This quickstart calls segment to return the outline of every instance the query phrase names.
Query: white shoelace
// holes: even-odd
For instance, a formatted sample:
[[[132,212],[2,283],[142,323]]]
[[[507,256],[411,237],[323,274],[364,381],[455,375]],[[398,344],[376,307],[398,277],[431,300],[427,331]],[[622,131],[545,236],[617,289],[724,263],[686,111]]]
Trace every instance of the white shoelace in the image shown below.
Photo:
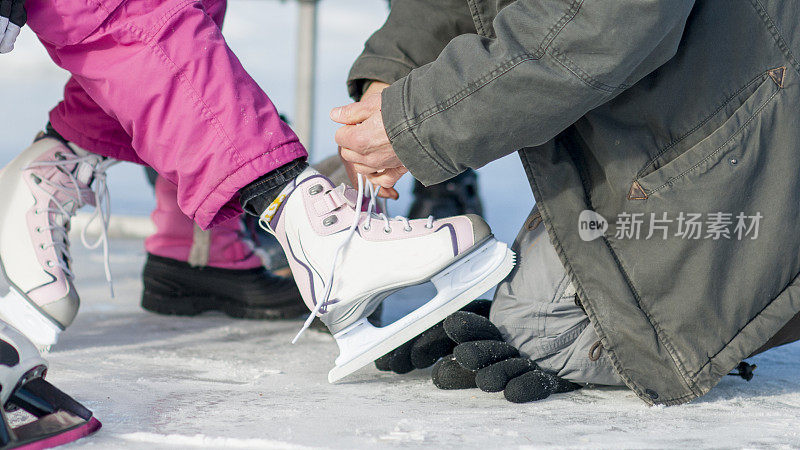
[[[323,306],[327,306],[330,301],[330,295],[333,284],[335,270],[341,255],[345,248],[352,239],[359,225],[365,189],[364,179],[362,175],[358,173],[358,191],[353,222],[337,248],[331,265],[331,269],[327,280],[325,293],[322,300],[317,302],[304,323],[301,329],[293,339],[292,344],[296,343],[305,330],[309,328],[316,315]],[[390,219],[383,213],[376,214],[374,213],[377,203],[380,186],[376,186],[369,184],[370,199],[367,208],[364,229],[368,230],[373,217],[384,221],[384,229],[387,233],[391,231]],[[396,216],[395,220],[403,222],[405,231],[411,231],[411,227],[407,218],[402,216]],[[426,228],[432,228],[434,219],[433,216],[429,216],[426,224]]]
[[[105,274],[113,298],[113,279],[110,266],[108,230],[110,215],[110,199],[107,182],[106,170],[120,161],[94,155],[78,156],[67,154],[62,154],[65,159],[57,161],[46,161],[30,163],[25,169],[32,169],[40,167],[60,167],[75,165],[74,170],[61,170],[69,179],[72,186],[66,186],[41,177],[41,182],[59,192],[63,193],[76,204],[75,211],[84,205],[82,195],[86,189],[91,190],[95,201],[95,208],[94,213],[81,231],[81,242],[88,249],[95,249],[102,244],[103,248]],[[74,274],[69,267],[70,257],[68,243],[68,225],[74,213],[70,211],[51,193],[44,191],[50,203],[55,204],[56,209],[49,207],[38,211],[60,215],[61,222],[51,221],[52,225],[47,228],[53,233],[53,243],[43,247],[43,249],[51,247],[56,248],[59,259],[53,264],[62,269],[68,278],[74,279]],[[80,182],[74,174],[79,168],[80,164],[88,164],[92,169],[93,187],[85,188],[78,187]],[[94,243],[87,242],[86,231],[90,224],[98,218],[102,219],[100,235]]]

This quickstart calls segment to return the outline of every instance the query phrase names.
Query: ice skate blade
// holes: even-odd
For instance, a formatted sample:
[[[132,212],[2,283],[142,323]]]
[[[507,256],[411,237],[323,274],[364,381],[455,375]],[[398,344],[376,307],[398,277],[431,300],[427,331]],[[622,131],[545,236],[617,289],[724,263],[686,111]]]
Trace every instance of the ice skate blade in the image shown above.
[[[372,326],[365,317],[338,333],[334,336],[340,349],[340,354],[336,361],[336,366],[329,372],[328,381],[333,383],[354,372],[405,343],[471,302],[480,295],[502,281],[515,265],[515,255],[504,243],[492,239],[435,276],[430,280],[437,289],[437,295],[431,300],[411,313],[391,324],[380,328]]]
[[[9,293],[4,297],[0,298],[0,318],[15,328],[32,341],[40,351],[44,352],[48,351],[51,346],[57,342],[61,329],[46,317],[13,287],[11,287]]]
[[[65,411],[58,411],[35,421],[14,429],[18,441],[11,444],[9,448],[30,450],[51,448],[73,442],[94,433],[100,429],[102,425],[97,419],[93,417],[86,421]]]

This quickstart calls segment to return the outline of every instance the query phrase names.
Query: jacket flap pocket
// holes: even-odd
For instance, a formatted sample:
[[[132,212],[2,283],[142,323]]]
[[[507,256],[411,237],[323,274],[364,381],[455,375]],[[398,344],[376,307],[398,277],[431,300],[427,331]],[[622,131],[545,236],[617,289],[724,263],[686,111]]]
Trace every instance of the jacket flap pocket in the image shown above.
[[[777,94],[783,86],[783,80],[786,72],[784,66],[766,72],[757,88],[752,93],[733,113],[725,122],[706,137],[669,162],[652,172],[636,178],[633,182],[628,194],[628,200],[642,200],[659,191],[670,187],[685,177],[691,174],[701,174],[712,168],[724,158],[731,149],[737,148],[738,137],[744,134],[758,116]]]

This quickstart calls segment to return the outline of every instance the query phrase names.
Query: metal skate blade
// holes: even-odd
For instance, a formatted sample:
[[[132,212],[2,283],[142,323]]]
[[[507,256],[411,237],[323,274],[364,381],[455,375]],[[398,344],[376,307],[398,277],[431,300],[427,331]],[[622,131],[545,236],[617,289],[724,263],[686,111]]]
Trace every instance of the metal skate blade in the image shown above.
[[[94,416],[87,421],[66,411],[59,411],[43,417],[32,422],[12,429],[16,439],[11,444],[9,448],[28,449],[28,450],[49,448],[70,443],[94,433],[101,428],[101,424]]]
[[[334,336],[340,349],[340,355],[336,361],[336,366],[329,372],[328,381],[334,383],[384,355],[405,343],[460,309],[503,280],[515,265],[515,254],[503,243],[492,239],[444,271],[436,275],[430,280],[438,290],[437,295],[430,301],[404,317],[389,325],[379,328],[372,326],[365,317]]]

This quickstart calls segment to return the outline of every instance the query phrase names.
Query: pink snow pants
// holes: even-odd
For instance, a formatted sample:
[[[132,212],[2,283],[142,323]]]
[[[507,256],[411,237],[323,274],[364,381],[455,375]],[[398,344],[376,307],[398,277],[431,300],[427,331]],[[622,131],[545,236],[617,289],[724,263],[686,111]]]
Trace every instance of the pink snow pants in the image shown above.
[[[56,64],[73,74],[65,89],[65,99],[49,115],[54,128],[67,139],[88,150],[114,158],[148,165],[178,187],[178,203],[182,211],[204,229],[241,214],[237,191],[264,174],[307,154],[294,133],[279,117],[274,105],[248,74],[224,41],[219,27],[226,7],[224,0],[27,0],[26,5],[29,23]]]

